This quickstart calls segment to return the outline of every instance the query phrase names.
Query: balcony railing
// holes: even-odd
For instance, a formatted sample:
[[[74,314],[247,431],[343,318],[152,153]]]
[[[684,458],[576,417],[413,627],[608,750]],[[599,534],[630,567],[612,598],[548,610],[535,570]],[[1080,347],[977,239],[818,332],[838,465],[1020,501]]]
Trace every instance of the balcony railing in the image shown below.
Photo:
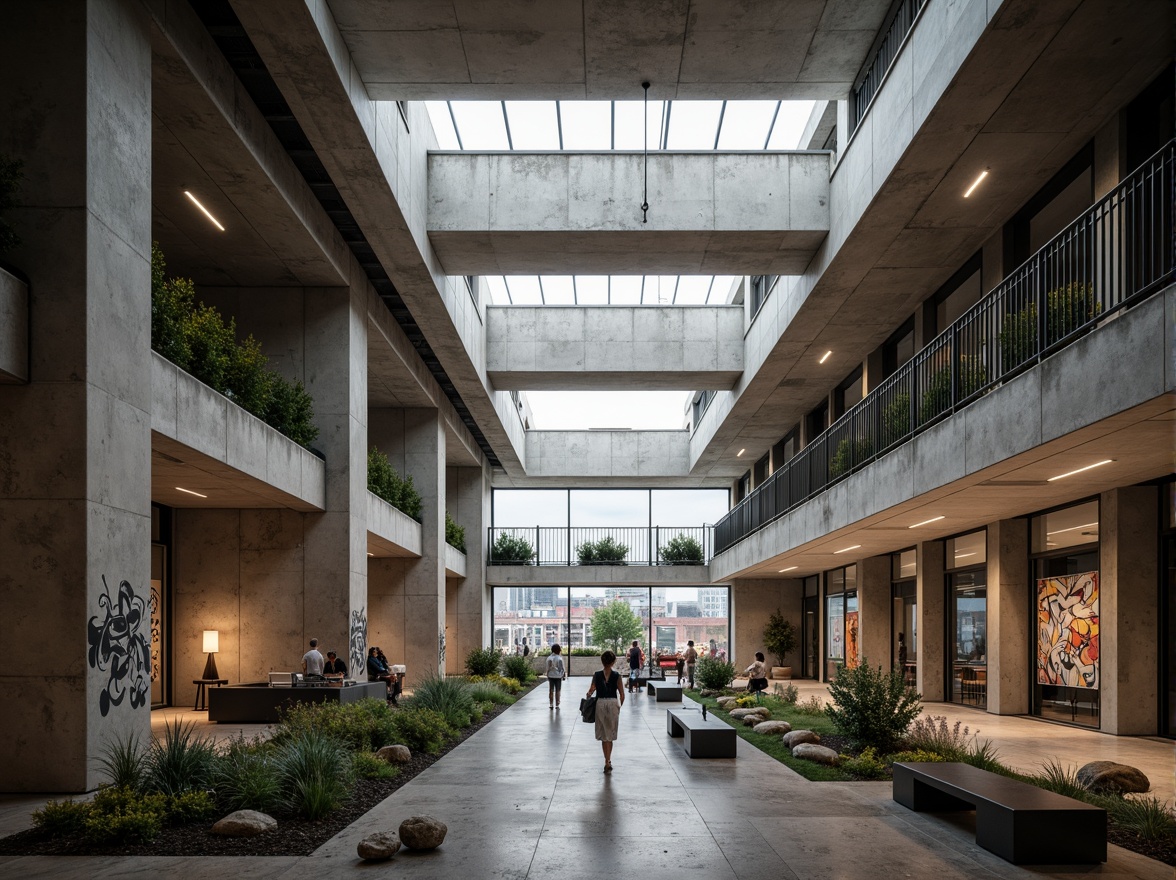
[[[489,564],[536,565],[548,566],[561,565],[701,565],[709,562],[713,554],[714,527],[710,525],[689,527],[656,526],[648,527],[492,527],[488,529]],[[671,548],[672,541],[678,549],[684,544],[697,548],[698,558],[682,562]],[[585,545],[603,550],[599,553],[581,551]]]
[[[768,478],[715,525],[715,553],[721,553],[739,541],[1009,379],[1173,281],[1173,189],[1176,142],[1171,142],[1055,237],[823,433]]]
[[[851,92],[849,106],[849,135],[856,130],[905,40],[926,0],[898,0],[890,11],[870,56],[869,61]]]

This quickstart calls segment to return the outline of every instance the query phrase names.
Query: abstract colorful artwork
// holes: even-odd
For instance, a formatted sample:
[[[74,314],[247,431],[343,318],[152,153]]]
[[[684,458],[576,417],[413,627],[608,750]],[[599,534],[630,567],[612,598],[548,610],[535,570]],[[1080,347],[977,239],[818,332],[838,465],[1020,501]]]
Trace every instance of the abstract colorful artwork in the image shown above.
[[[1037,680],[1038,684],[1095,689],[1099,688],[1099,572],[1087,572],[1073,575],[1038,579],[1037,584]]]
[[[846,667],[855,668],[859,663],[859,624],[857,611],[851,611],[846,613]]]

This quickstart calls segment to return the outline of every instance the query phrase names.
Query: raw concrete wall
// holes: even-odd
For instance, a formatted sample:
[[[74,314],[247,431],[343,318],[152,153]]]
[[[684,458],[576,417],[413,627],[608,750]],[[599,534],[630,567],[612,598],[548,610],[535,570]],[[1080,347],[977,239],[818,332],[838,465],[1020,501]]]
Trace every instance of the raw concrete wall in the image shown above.
[[[642,390],[729,388],[743,368],[743,318],[740,306],[690,306],[672,307],[618,306],[495,306],[487,309],[487,372],[495,388],[526,390],[596,389],[607,388]]]
[[[755,660],[754,653],[759,651],[764,653],[769,671],[776,661],[763,645],[763,631],[769,616],[778,609],[794,625],[797,635],[798,647],[786,659],[786,665],[793,666],[793,678],[799,678],[801,663],[800,643],[802,623],[801,614],[803,582],[795,579],[740,579],[731,583],[731,607],[733,640],[730,658],[736,665],[739,674]]]
[[[945,697],[945,665],[947,656],[946,627],[945,544],[941,541],[927,541],[917,545],[916,613],[917,651],[917,690],[927,701],[942,701]]]
[[[1029,520],[1021,518],[990,523],[987,529],[987,709],[994,714],[1026,714],[1029,710],[1030,654],[1031,622],[1029,542]]]
[[[421,525],[381,498],[369,492],[367,500],[367,516],[366,523],[369,539],[381,544],[381,555],[402,556],[407,557],[420,555],[422,546]]]
[[[649,481],[661,478],[674,478],[674,486],[689,481],[689,435],[684,431],[550,431],[532,430],[527,432],[527,483],[540,483],[544,481],[563,486],[574,485],[579,478],[607,478],[611,479],[638,478],[641,485],[657,485]]]
[[[20,383],[29,379],[29,291],[26,283],[0,267],[0,383]]]
[[[428,226],[430,243],[449,274],[687,273],[722,274],[768,273],[799,274],[807,266],[829,227],[828,153],[653,153],[648,159],[648,223],[640,210],[644,165],[641,153],[430,154],[428,158]]]
[[[873,667],[881,666],[885,670],[891,669],[891,560],[888,555],[867,558],[858,562],[859,649],[862,660]]]

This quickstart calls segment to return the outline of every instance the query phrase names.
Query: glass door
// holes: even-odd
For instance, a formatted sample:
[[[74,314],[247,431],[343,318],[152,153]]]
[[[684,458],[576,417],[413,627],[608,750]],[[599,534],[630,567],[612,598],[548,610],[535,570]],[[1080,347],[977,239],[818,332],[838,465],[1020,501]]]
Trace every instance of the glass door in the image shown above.
[[[818,678],[819,624],[820,615],[819,597],[815,594],[803,597],[802,616],[802,637],[804,642],[802,657],[802,678],[814,680]]]
[[[987,705],[986,573],[983,569],[949,574],[950,612],[950,631],[953,636],[953,653],[950,698],[952,702],[983,707]]]

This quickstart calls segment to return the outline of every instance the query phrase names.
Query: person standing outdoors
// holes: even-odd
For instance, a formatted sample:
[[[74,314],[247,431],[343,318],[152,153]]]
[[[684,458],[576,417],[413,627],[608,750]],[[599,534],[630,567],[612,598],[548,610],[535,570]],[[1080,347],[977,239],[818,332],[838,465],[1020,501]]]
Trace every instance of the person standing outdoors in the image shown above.
[[[613,770],[611,760],[614,742],[617,738],[620,709],[625,699],[625,693],[621,686],[621,677],[613,668],[617,658],[613,651],[607,650],[601,655],[603,669],[595,672],[589,689],[586,696],[590,697],[595,693],[597,697],[595,719],[595,738],[601,742],[605,763],[603,773],[609,773]]]
[[[559,708],[560,703],[562,681],[566,679],[566,672],[563,659],[561,646],[557,643],[553,645],[546,662],[546,674],[549,684],[549,709]]]
[[[312,675],[321,677],[323,674],[325,661],[323,655],[317,650],[318,640],[312,638],[309,643],[310,649],[304,656],[302,660],[302,667],[305,675]]]
[[[637,640],[634,639],[628,652],[628,659],[629,675],[627,688],[628,692],[633,693],[637,692],[639,688],[639,678],[642,664],[641,653],[642,653]]]
[[[693,640],[689,640],[687,644],[687,649],[684,655],[685,664],[687,673],[688,687],[693,690],[695,684],[695,668],[698,658],[698,653],[695,648]]]

